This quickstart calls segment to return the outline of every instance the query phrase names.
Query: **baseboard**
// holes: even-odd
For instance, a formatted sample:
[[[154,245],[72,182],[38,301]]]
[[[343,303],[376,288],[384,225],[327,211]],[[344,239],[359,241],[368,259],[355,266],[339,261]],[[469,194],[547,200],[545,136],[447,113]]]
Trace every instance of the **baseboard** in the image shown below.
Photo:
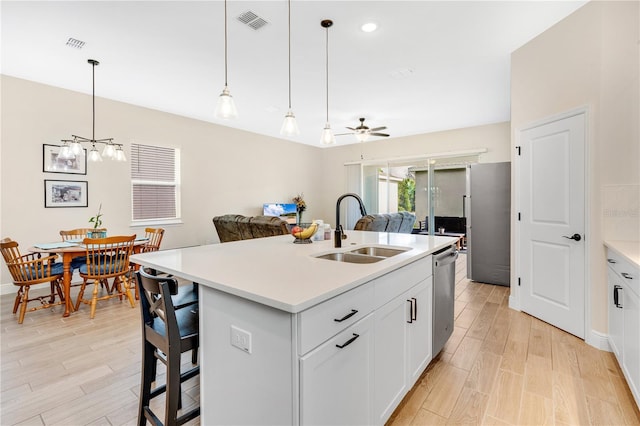
[[[12,284],[14,283],[7,283],[3,284],[0,284],[0,295],[15,293],[16,289],[16,287]]]
[[[521,311],[519,304],[517,301],[516,297],[512,294],[509,297],[509,308],[513,309],[517,311]]]
[[[609,344],[609,339],[608,334],[604,334],[596,331],[592,329],[587,335],[585,339],[585,343],[598,349],[609,352],[612,352],[611,346]]]

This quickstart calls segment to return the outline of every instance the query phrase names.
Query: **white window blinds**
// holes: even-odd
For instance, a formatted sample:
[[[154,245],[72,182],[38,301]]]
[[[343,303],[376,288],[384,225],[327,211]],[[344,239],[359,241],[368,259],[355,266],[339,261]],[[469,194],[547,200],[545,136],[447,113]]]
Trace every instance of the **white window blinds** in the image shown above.
[[[131,144],[132,210],[133,221],[146,220],[178,219],[178,191],[179,175],[178,170],[179,149],[138,144]]]

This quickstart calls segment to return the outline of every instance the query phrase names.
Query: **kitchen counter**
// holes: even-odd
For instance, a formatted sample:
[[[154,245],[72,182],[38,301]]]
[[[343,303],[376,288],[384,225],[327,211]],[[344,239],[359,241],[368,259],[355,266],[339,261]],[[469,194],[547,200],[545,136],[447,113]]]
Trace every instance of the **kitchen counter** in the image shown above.
[[[348,238],[342,242],[343,248],[334,249],[333,240],[315,241],[310,244],[293,244],[294,238],[288,235],[145,253],[131,256],[132,262],[157,269],[200,284],[271,307],[291,313],[297,313],[405,265],[427,256],[437,250],[455,244],[456,238],[441,236],[426,236],[413,234],[385,233],[362,231],[346,231]],[[355,264],[314,258],[314,256],[336,251],[346,252],[363,245],[378,245],[411,248],[405,252],[375,263],[365,264]]]
[[[636,241],[606,240],[608,241],[604,241],[604,245],[629,261],[635,265],[635,266],[640,268],[640,242]]]

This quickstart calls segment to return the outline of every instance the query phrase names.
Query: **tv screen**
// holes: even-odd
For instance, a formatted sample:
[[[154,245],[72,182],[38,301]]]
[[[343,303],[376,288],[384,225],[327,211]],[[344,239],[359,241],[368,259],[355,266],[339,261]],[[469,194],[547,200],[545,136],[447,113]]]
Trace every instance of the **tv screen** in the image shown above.
[[[268,216],[276,216],[281,218],[289,223],[296,223],[296,203],[263,203],[263,215]]]

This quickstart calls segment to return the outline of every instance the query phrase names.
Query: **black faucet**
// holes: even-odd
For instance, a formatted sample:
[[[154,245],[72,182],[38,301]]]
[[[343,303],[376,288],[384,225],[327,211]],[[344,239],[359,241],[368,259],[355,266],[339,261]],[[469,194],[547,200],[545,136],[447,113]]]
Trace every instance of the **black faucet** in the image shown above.
[[[347,193],[340,196],[337,201],[336,206],[336,227],[334,233],[334,248],[340,248],[342,239],[346,239],[347,237],[344,233],[342,226],[340,223],[340,204],[343,199],[347,197],[353,197],[358,201],[360,210],[362,216],[366,216],[366,210],[364,204],[362,200],[357,194],[353,193]]]

